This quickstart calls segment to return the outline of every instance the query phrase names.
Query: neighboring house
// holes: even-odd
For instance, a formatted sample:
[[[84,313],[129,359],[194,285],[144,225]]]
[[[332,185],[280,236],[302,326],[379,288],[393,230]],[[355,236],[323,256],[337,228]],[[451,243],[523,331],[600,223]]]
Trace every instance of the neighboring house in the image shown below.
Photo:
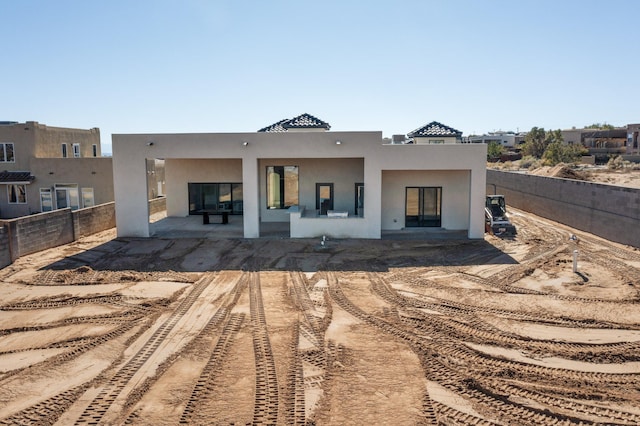
[[[100,134],[98,127],[89,130],[52,127],[30,121],[24,123],[0,121],[0,202],[0,218],[12,218],[64,208],[77,209],[113,201],[113,182],[112,159],[101,157]]]
[[[627,131],[625,127],[610,129],[570,129],[561,131],[563,138],[565,144],[581,144],[589,151],[589,155],[606,158],[610,155],[616,155],[626,153]]]
[[[524,139],[527,133],[517,133],[509,131],[507,132],[492,132],[482,135],[467,136],[462,143],[481,143],[488,144],[494,142],[504,147],[511,148],[517,147],[524,143]]]
[[[640,124],[627,124],[627,129],[626,154],[640,155]]]
[[[382,131],[330,132],[328,124],[307,114],[289,120],[282,120],[257,132],[186,134],[116,134],[112,135],[117,233],[119,237],[149,237],[150,229],[147,198],[148,187],[143,159],[163,157],[165,166],[167,214],[168,218],[209,213],[231,214],[241,218],[244,238],[260,238],[262,226],[269,222],[289,222],[290,237],[315,237],[323,235],[341,238],[381,238],[382,231],[426,229],[465,230],[469,239],[479,239],[484,237],[484,207],[486,172],[486,146],[481,144],[395,144],[383,142]]]
[[[433,121],[407,134],[411,141],[408,143],[421,144],[451,144],[462,143],[462,132],[438,122]]]

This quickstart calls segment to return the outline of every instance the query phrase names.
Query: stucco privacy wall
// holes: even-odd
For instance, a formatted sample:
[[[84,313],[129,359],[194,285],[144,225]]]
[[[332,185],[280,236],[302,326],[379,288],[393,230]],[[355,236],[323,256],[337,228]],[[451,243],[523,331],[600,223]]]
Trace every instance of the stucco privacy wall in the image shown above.
[[[487,170],[487,193],[494,194],[494,184],[496,193],[505,195],[507,204],[515,207],[619,243],[640,247],[640,190],[615,186],[575,180],[537,176],[491,170]]]
[[[249,238],[260,237],[260,169],[257,162],[272,159],[294,159],[298,158],[329,159],[341,158],[350,159],[364,158],[364,180],[365,188],[364,209],[369,225],[368,234],[370,238],[380,238],[382,202],[381,197],[382,170],[466,170],[471,172],[471,188],[467,213],[470,217],[469,238],[482,238],[484,226],[482,213],[484,204],[486,146],[482,144],[436,145],[382,145],[382,132],[348,132],[254,133],[175,134],[158,134],[112,135],[116,213],[119,237],[149,237],[149,230],[145,162],[145,158],[184,159],[241,159],[244,209],[244,237]],[[167,189],[167,207],[171,206],[175,195]]]

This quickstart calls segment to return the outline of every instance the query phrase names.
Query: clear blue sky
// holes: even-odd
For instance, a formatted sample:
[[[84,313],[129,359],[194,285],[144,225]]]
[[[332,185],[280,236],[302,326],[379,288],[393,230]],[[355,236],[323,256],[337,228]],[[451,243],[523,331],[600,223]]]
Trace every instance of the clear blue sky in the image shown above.
[[[104,152],[111,152],[111,133],[250,132],[280,120],[307,112],[330,123],[335,131],[381,130],[385,136],[406,133],[435,119],[468,134],[499,130],[528,130],[534,126],[556,129],[602,122],[618,125],[640,122],[640,1],[543,0],[339,1],[89,0],[0,0],[0,38],[2,45],[0,120],[35,121],[52,126],[83,128],[100,127]]]

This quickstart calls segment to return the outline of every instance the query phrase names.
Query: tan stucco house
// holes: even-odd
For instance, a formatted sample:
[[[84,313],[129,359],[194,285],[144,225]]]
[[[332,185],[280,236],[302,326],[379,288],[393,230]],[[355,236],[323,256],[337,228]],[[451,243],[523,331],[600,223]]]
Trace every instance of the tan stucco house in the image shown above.
[[[112,159],[101,157],[100,133],[98,128],[80,129],[52,127],[33,121],[22,123],[11,121],[1,121],[0,126],[0,218],[12,218],[64,208],[78,209],[113,201],[114,197],[113,184]]]
[[[470,239],[483,238],[486,146],[482,144],[389,144],[380,131],[330,131],[329,124],[307,113],[291,119],[282,120],[256,132],[238,133],[155,134],[116,134],[112,135],[117,231],[118,237],[148,237],[150,233],[145,166],[146,159],[164,158],[167,217],[173,217],[222,212],[242,217],[243,237],[260,238],[261,226],[269,222],[288,222],[291,238],[317,237],[323,235],[341,238],[381,238],[381,231],[390,230],[435,228],[465,231]]]

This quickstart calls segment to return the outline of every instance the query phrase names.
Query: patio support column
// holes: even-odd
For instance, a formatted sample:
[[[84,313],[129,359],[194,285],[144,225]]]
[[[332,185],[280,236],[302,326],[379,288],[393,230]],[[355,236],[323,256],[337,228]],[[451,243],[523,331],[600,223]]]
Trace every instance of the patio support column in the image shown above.
[[[377,239],[381,238],[382,208],[382,170],[379,162],[369,158],[364,158],[364,217],[367,221],[369,238],[373,238]]]
[[[470,196],[469,203],[469,223],[468,238],[473,239],[484,239],[484,209],[486,197],[486,169],[479,170],[477,169],[471,169],[469,176],[469,192]]]
[[[244,234],[244,238],[260,238],[260,222],[259,186],[258,163],[257,158],[253,157],[243,157],[242,162],[243,186],[243,212]]]
[[[121,140],[117,134],[112,136],[114,148],[113,153],[113,166],[115,210],[118,237],[149,237],[149,211],[147,185],[146,160],[138,152],[142,150],[134,144],[130,144],[125,140]]]

